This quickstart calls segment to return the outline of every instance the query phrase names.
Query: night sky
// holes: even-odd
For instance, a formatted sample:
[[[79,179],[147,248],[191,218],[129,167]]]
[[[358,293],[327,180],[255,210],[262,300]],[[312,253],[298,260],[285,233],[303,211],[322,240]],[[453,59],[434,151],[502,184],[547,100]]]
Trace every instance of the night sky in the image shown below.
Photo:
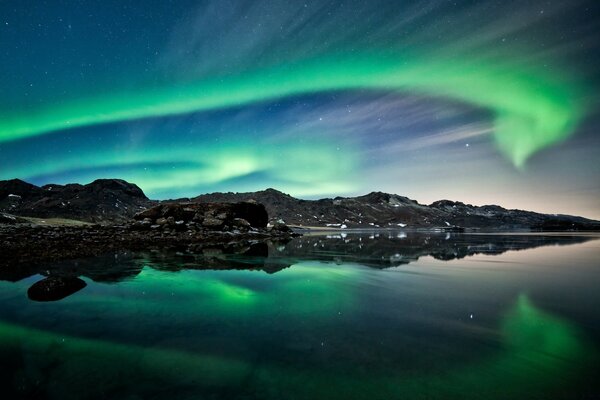
[[[0,179],[19,178],[36,184],[88,182],[98,178],[121,178],[138,184],[150,198],[175,198],[216,191],[251,191],[273,187],[300,198],[359,195],[376,190],[401,194],[425,203],[444,198],[475,204],[492,204],[551,213],[571,213],[600,219],[600,96],[600,4],[596,1],[294,1],[290,0],[216,1],[43,1],[0,1]]]

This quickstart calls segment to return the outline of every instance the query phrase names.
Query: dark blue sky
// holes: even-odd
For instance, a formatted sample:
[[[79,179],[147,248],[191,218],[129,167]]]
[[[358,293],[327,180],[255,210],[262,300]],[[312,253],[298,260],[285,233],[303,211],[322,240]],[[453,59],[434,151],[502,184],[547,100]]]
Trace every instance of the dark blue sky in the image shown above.
[[[245,191],[274,187],[302,198],[360,194],[374,190],[393,192],[427,203],[444,197],[476,204],[491,203],[552,213],[571,213],[600,218],[600,151],[598,101],[599,32],[597,2],[445,1],[305,1],[77,1],[5,1],[0,4],[0,155],[0,179],[19,178],[38,184],[92,181],[97,178],[119,177],[139,184],[150,197],[161,198],[191,196],[210,191]]]

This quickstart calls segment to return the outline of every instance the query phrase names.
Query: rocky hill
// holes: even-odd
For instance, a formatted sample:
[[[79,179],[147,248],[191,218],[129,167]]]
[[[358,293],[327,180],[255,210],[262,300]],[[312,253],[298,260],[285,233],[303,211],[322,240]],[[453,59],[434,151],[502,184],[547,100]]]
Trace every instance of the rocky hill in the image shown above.
[[[189,203],[235,203],[252,201],[265,205],[271,225],[280,220],[289,225],[328,228],[384,228],[437,229],[449,231],[459,231],[465,229],[500,230],[600,230],[600,222],[575,216],[543,214],[519,210],[509,210],[496,205],[476,206],[442,199],[426,206],[403,196],[379,192],[373,192],[363,196],[329,198],[317,200],[302,200],[273,189],[244,193],[214,193],[201,195],[191,199],[182,199],[159,202],[148,199],[138,186],[119,179],[97,180],[87,185],[73,184],[36,186],[16,179],[7,181],[0,181],[0,214],[9,214],[3,216],[4,223],[10,223],[15,216],[23,216],[47,218],[64,218],[95,222],[117,222],[131,219],[136,213],[160,204]]]
[[[134,214],[155,204],[156,202],[149,200],[138,186],[119,179],[101,179],[85,185],[76,184],[58,185],[51,184],[40,187],[28,183],[18,179],[0,181],[0,213],[22,216],[45,218],[65,218],[91,222],[118,221],[130,219]]]
[[[563,215],[551,215],[519,210],[509,210],[496,205],[477,206],[446,200],[437,201],[429,205],[424,205],[403,196],[379,192],[373,192],[363,196],[353,197],[340,197],[315,200],[301,200],[273,189],[268,189],[263,191],[244,193],[213,193],[199,196],[191,200],[198,202],[235,202],[252,200],[264,204],[272,221],[280,219],[290,225],[318,227],[342,228],[434,228],[446,230],[460,230],[464,228],[474,228],[492,230],[600,230],[600,222],[579,217]]]

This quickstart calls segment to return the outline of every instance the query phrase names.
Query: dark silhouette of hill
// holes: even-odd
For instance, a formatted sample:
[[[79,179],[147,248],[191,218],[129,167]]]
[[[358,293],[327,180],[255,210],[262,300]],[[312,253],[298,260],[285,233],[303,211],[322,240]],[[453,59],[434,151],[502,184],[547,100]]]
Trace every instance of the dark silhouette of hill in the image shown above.
[[[156,203],[149,200],[138,186],[119,179],[101,179],[85,185],[77,184],[58,185],[50,184],[39,187],[17,179],[5,181],[0,181],[0,212],[14,215],[45,218],[65,218],[91,222],[118,221],[130,219],[136,213]]]
[[[262,191],[242,193],[216,193],[204,194],[191,199],[172,200],[161,202],[148,199],[137,185],[118,179],[101,179],[86,185],[77,184],[36,186],[20,180],[0,181],[0,212],[11,215],[47,218],[64,218],[95,222],[117,222],[131,219],[136,213],[161,203],[189,202],[194,203],[234,203],[252,201],[265,205],[271,223],[282,220],[289,225],[330,228],[379,228],[438,229],[452,231],[467,229],[498,230],[539,230],[543,231],[588,230],[600,230],[600,222],[576,216],[543,214],[527,211],[506,209],[496,205],[477,206],[448,200],[440,200],[428,205],[421,204],[414,200],[394,194],[374,192],[361,196],[328,198],[317,200],[302,200],[270,188]],[[10,217],[5,215],[1,218],[4,223],[11,223]]]

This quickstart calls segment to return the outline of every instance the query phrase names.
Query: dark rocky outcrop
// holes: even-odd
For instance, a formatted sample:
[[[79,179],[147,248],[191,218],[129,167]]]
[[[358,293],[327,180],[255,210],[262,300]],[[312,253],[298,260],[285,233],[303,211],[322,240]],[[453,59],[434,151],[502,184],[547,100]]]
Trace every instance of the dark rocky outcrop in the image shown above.
[[[29,183],[23,181],[19,179],[11,179],[13,180],[0,181],[0,200],[4,199],[10,195],[21,197],[29,198],[41,195],[43,193],[43,189]]]
[[[215,230],[228,230],[235,228],[246,230],[252,228],[266,228],[268,220],[268,215],[264,205],[253,202],[225,203],[182,203],[168,202],[147,209],[136,214],[133,218],[141,222],[137,226],[169,225],[174,227],[187,225],[194,223]]]
[[[226,202],[255,201],[265,205],[272,224],[281,219],[288,225],[330,228],[382,228],[435,229],[447,231],[461,231],[465,229],[496,230],[600,230],[600,222],[579,217],[564,215],[551,215],[519,210],[509,210],[496,205],[477,206],[446,200],[437,201],[429,205],[420,204],[414,200],[398,195],[379,192],[373,192],[363,196],[353,197],[337,197],[332,199],[306,200],[298,199],[273,189],[268,189],[263,191],[244,193],[216,193],[201,195],[192,200],[196,202]]]
[[[9,280],[18,280],[26,276],[33,265],[63,260],[102,255],[108,252],[127,250],[145,250],[154,249],[162,251],[174,250],[183,252],[202,253],[213,248],[225,249],[230,247],[245,246],[250,243],[267,240],[284,240],[299,235],[283,227],[276,229],[254,227],[247,220],[237,217],[241,215],[250,218],[247,207],[238,208],[229,204],[208,206],[201,204],[196,207],[194,215],[198,214],[198,210],[220,211],[212,217],[205,217],[202,213],[202,220],[175,220],[174,215],[181,216],[180,212],[186,213],[189,205],[170,204],[162,205],[160,209],[166,212],[167,217],[160,217],[154,221],[142,220],[134,220],[118,225],[107,225],[95,224],[60,226],[30,224],[0,224],[0,275]],[[265,222],[264,207],[255,204],[254,211],[260,224]]]
[[[201,195],[191,199],[172,200],[160,202],[149,200],[137,185],[116,179],[98,180],[86,185],[73,184],[36,186],[16,179],[8,181],[0,181],[0,211],[15,216],[24,216],[48,218],[64,218],[103,223],[121,223],[127,221],[142,210],[138,217],[139,229],[171,227],[181,230],[191,224],[214,230],[228,231],[236,228],[249,229],[246,222],[252,227],[264,227],[268,220],[274,226],[277,222],[296,226],[331,228],[387,228],[432,229],[448,231],[462,231],[466,229],[493,230],[558,230],[562,231],[589,230],[600,230],[600,221],[565,215],[551,215],[519,210],[506,209],[496,205],[477,206],[448,200],[442,200],[426,205],[402,196],[380,192],[373,192],[363,196],[329,198],[317,200],[302,200],[273,189],[244,193],[214,193]],[[222,203],[235,203],[227,207]],[[213,206],[200,205],[209,203]]]
[[[72,219],[91,222],[116,221],[122,221],[130,219],[135,213],[156,203],[148,199],[138,186],[119,179],[100,179],[86,185],[75,184],[35,186],[17,179],[6,181],[0,181],[0,211],[15,215],[22,216],[45,218],[57,218]]]

